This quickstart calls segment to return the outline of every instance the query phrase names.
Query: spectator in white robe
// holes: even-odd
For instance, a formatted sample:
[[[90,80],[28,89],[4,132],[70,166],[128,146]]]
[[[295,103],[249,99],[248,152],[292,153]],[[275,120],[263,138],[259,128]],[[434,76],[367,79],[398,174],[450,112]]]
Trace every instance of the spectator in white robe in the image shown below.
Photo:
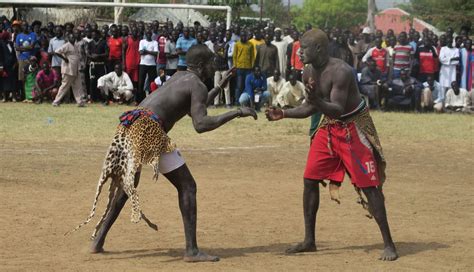
[[[282,39],[282,32],[280,28],[276,28],[274,34],[275,34],[275,38],[273,42],[271,43],[273,44],[277,47],[278,51],[278,55],[280,72],[282,77],[285,78],[286,73],[287,59],[287,52],[288,42]]]
[[[441,48],[439,56],[439,59],[441,63],[440,74],[440,83],[443,88],[447,89],[451,87],[451,83],[456,80],[456,70],[459,63],[460,58],[459,49],[453,47],[452,42],[452,38],[447,37],[447,45]]]
[[[278,106],[277,99],[276,99],[286,81],[285,79],[281,77],[281,74],[279,70],[275,70],[273,76],[267,78],[267,90],[269,91],[270,95],[270,99],[269,103],[273,106]]]
[[[100,90],[105,102],[104,101],[104,105],[108,105],[109,99],[110,94],[112,94],[114,100],[118,101],[120,103],[124,102],[129,103],[133,97],[133,85],[131,80],[128,74],[124,72],[121,64],[116,64],[114,67],[114,71],[107,74],[103,76],[98,79],[97,88]]]

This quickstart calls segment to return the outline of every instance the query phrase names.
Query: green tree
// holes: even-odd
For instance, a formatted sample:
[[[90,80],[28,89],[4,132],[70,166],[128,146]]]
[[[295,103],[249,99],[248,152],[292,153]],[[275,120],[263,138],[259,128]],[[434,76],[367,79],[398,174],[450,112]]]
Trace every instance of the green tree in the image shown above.
[[[471,21],[474,17],[474,0],[411,0],[411,4],[400,5],[400,7],[410,13],[412,16],[420,18],[442,30],[446,30],[448,26],[452,26],[455,31],[459,31],[461,26]]]
[[[271,19],[277,23],[278,24],[285,23],[283,22],[288,22],[289,18],[288,17],[287,7],[283,5],[282,1],[280,0],[262,0],[263,2],[263,17],[266,17]]]
[[[293,20],[292,22],[296,24],[299,29],[303,28],[306,23],[311,23],[314,27],[318,27],[322,28],[326,26],[331,27],[335,26],[343,28],[348,28],[357,25],[365,23],[367,18],[367,1],[355,0],[305,0],[302,7],[292,7],[292,16]]]

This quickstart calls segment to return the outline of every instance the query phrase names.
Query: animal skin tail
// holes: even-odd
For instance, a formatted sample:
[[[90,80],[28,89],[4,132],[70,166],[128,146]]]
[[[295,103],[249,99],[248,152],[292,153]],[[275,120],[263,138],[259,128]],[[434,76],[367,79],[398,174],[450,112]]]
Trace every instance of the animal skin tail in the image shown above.
[[[95,214],[99,197],[100,194],[104,185],[110,176],[107,174],[105,169],[103,169],[98,183],[96,193],[92,207],[91,211],[89,215],[85,221],[80,224],[75,228],[73,230],[69,231],[64,234],[65,236],[71,234],[71,233],[76,231],[91,221]]]

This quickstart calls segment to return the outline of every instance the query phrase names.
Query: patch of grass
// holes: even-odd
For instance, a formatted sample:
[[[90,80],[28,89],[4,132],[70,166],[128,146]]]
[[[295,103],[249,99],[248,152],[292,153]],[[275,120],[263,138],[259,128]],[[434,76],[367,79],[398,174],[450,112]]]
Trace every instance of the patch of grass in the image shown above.
[[[110,140],[118,123],[119,115],[132,107],[114,105],[107,107],[99,105],[90,105],[85,108],[79,108],[74,105],[64,105],[56,108],[48,104],[36,105],[17,103],[0,104],[0,145],[17,144],[63,142],[68,142],[78,145],[106,145]],[[169,136],[179,144],[190,147],[247,146],[266,144],[293,144],[297,146],[303,145],[307,146],[309,119],[296,119],[273,122],[268,122],[262,112],[257,121],[247,118],[236,119],[216,130],[208,133],[198,134],[193,129],[191,119],[186,117],[176,124]],[[425,114],[372,112],[373,118],[383,144],[387,141],[404,139],[407,144],[415,144],[422,141],[440,145],[444,142],[455,142],[461,144],[472,145],[474,116],[451,114]],[[224,113],[226,109],[211,109],[208,114],[213,115]]]

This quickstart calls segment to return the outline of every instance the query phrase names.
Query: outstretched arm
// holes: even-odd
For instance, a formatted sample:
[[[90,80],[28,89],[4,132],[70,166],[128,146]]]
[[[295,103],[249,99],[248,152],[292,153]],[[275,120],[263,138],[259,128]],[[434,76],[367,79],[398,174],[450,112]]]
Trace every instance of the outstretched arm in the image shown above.
[[[252,116],[256,121],[257,117],[255,110],[248,108],[240,108],[236,110],[230,111],[220,115],[214,116],[207,116],[207,104],[208,94],[206,88],[202,88],[199,90],[193,90],[191,93],[191,107],[190,114],[192,118],[194,129],[199,133],[211,131],[219,127],[237,117],[243,117]]]
[[[312,115],[318,111],[316,107],[315,107],[311,104],[305,102],[299,106],[298,107],[286,110],[274,107],[268,108],[265,112],[266,116],[269,121],[276,121],[285,118],[294,118],[299,119],[306,118]]]

